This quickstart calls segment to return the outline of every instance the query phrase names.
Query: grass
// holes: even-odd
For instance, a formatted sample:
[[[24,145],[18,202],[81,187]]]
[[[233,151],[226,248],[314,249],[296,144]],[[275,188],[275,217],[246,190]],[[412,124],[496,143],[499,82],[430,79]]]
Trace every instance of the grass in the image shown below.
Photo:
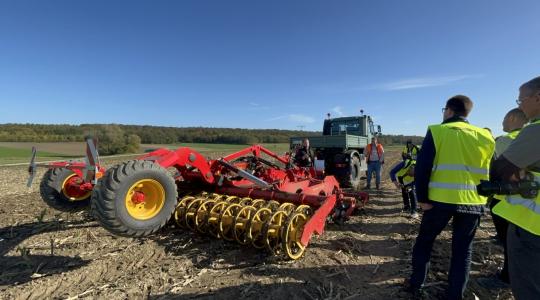
[[[12,148],[4,147],[0,146],[0,164],[5,164],[26,162],[30,161],[32,150],[27,148],[23,149],[19,148]],[[68,155],[60,153],[55,153],[43,151],[38,151],[36,156],[42,160],[63,160],[70,159],[78,157],[76,156]]]
[[[79,143],[9,143],[0,143],[0,165],[15,163],[22,163],[29,162],[31,155],[31,148],[34,144],[38,149],[44,149],[50,151],[38,151],[37,156],[37,161],[67,160],[71,159],[80,158],[85,155],[85,143]],[[141,144],[141,153],[148,152],[160,148],[167,148],[173,150],[182,147],[189,147],[201,153],[201,154],[215,158],[236,152],[249,146],[248,145],[226,144],[188,143],[180,143],[176,144]],[[264,147],[282,156],[289,149],[289,144],[285,143],[265,143]],[[389,145],[384,148],[388,150],[395,150],[402,149],[404,145]]]
[[[182,147],[190,147],[204,155],[214,158],[236,152],[249,146],[247,145],[223,144],[187,143],[180,144],[141,144],[141,153],[160,148],[167,148],[173,150]],[[83,157],[85,154],[85,147],[83,143],[75,145],[72,143],[64,143],[60,142],[55,144],[49,143],[43,146],[47,149],[54,149],[55,152],[44,151],[38,151],[36,161],[68,160]],[[17,144],[0,145],[0,165],[16,163],[27,163],[30,161],[32,145],[35,145],[39,150],[41,145],[38,143],[34,144],[28,143],[19,143]],[[282,155],[289,150],[289,145],[284,143],[271,143],[262,145],[266,148],[278,154]],[[75,147],[80,148],[80,152],[74,152]]]
[[[195,143],[182,143],[180,144],[161,145],[155,144],[145,144],[141,145],[142,151],[147,151],[155,149],[160,148],[176,149],[180,147],[188,147],[202,153],[221,152],[228,152],[232,153],[250,146],[248,145],[226,144],[217,144]],[[289,144],[283,143],[269,143],[267,144],[263,144],[264,147],[270,150],[279,154],[283,154],[289,150]]]

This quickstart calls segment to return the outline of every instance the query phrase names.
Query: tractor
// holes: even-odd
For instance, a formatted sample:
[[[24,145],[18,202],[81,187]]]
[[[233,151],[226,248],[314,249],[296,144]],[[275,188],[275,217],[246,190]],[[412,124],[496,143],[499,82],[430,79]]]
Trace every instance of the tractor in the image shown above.
[[[244,245],[250,244],[256,248],[266,248],[271,254],[282,255],[293,260],[301,258],[313,234],[322,234],[327,220],[341,224],[368,201],[369,195],[363,192],[345,192],[333,176],[323,177],[312,168],[295,166],[289,154],[281,156],[259,145],[254,145],[226,156],[215,159],[206,158],[191,148],[183,147],[173,150],[162,148],[140,156],[135,159],[121,163],[106,170],[100,164],[94,139],[87,139],[87,157],[85,162],[58,162],[47,164],[35,164],[35,148],[29,168],[30,176],[27,184],[31,184],[37,165],[49,168],[42,179],[40,191],[45,202],[56,209],[69,210],[90,204],[92,213],[102,226],[115,235],[134,237],[148,236],[163,228],[172,217],[180,227]]]

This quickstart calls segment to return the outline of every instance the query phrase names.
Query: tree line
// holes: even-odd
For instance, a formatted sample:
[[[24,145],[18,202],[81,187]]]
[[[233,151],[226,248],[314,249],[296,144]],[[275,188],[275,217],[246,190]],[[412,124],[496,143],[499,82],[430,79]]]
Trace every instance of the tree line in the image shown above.
[[[83,124],[79,125],[59,124],[52,125],[36,124],[0,124],[0,141],[5,142],[83,142],[86,136],[93,136],[98,137],[100,154],[113,154],[139,151],[139,143],[152,144],[195,143],[249,144],[266,143],[288,143],[290,137],[321,135],[321,132],[290,130],[266,129],[218,128],[192,127],[171,127],[140,125],[103,124]],[[378,140],[384,145],[405,144],[407,140],[412,140],[416,145],[421,143],[423,137],[415,136],[392,135],[381,135]]]
[[[60,124],[54,125],[32,124],[0,124],[0,141],[9,142],[70,142],[83,141],[86,135],[97,135],[107,128],[119,128],[125,136],[136,135],[140,138],[140,142],[146,144],[198,143],[248,144],[265,143],[288,143],[290,137],[299,136],[320,135],[320,132],[289,130],[265,129],[219,128],[193,127],[171,127],[140,125],[102,124],[86,124],[76,125]]]

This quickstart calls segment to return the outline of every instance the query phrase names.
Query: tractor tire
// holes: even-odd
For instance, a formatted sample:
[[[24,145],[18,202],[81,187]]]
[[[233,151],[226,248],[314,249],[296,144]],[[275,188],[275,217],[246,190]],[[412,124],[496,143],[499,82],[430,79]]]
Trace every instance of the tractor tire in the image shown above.
[[[73,171],[65,168],[54,168],[48,170],[43,176],[40,185],[40,195],[44,202],[50,207],[56,210],[66,212],[71,212],[84,210],[86,208],[90,206],[91,191],[84,193],[73,193],[68,189],[66,189],[68,180],[75,179],[78,177]]]
[[[353,156],[351,159],[350,163],[350,167],[349,186],[352,188],[356,190],[360,187],[361,177],[361,164],[359,159],[357,156]]]
[[[140,237],[150,235],[165,226],[174,212],[177,202],[177,189],[175,181],[165,168],[154,162],[139,160],[133,160],[118,165],[108,170],[104,176],[97,184],[92,195],[91,206],[93,214],[103,227],[112,233],[117,235],[131,237]]]

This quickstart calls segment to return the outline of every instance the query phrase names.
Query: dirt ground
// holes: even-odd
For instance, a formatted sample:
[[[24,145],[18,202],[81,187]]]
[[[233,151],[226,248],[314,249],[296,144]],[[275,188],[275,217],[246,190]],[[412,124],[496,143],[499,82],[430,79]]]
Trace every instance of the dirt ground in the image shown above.
[[[393,187],[385,173],[382,191],[372,193],[370,201],[364,211],[342,226],[328,224],[324,235],[313,238],[304,257],[296,261],[287,261],[268,256],[265,252],[170,227],[151,237],[138,239],[115,237],[100,227],[85,211],[77,213],[60,213],[46,207],[39,195],[38,188],[41,171],[31,189],[26,189],[26,167],[2,167],[0,171],[0,299],[192,299],[406,299],[410,296],[401,290],[402,282],[410,273],[410,254],[419,225],[419,220],[412,219],[401,213],[401,193]],[[494,241],[495,232],[490,217],[485,216],[475,238],[471,275],[467,291],[467,299],[512,299],[510,289],[486,290],[477,283],[477,279],[493,274],[502,262],[502,248]],[[444,296],[451,245],[451,235],[448,227],[435,243],[427,286],[428,299],[436,299]],[[391,152],[387,161],[389,166],[398,161],[398,152]]]

